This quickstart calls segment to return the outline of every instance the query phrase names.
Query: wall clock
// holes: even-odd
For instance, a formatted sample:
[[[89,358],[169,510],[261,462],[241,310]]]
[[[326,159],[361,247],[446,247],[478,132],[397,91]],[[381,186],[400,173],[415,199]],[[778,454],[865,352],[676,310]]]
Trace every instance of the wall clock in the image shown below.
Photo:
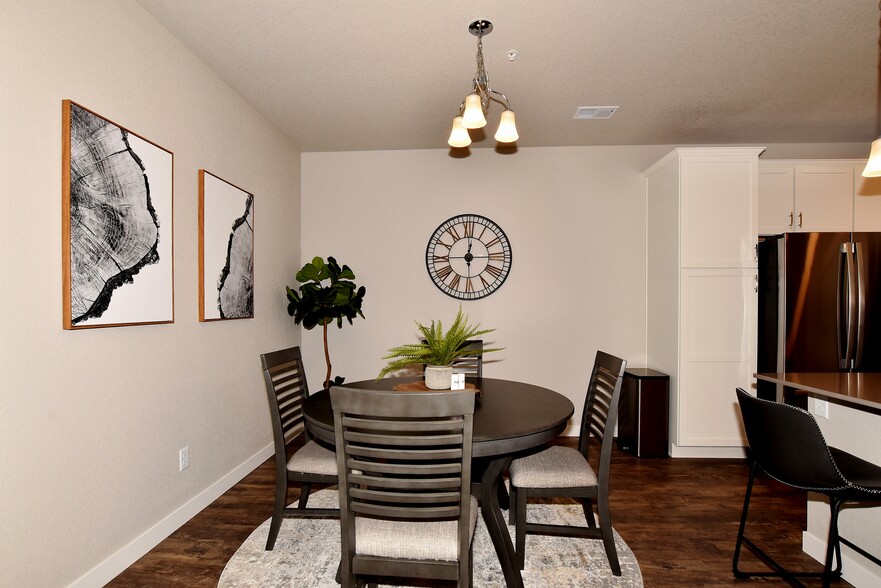
[[[463,300],[479,299],[493,293],[504,283],[510,271],[512,259],[511,246],[505,233],[496,223],[485,217],[473,214],[462,214],[453,217],[438,226],[428,241],[426,252],[426,264],[429,275],[436,286],[449,296]]]

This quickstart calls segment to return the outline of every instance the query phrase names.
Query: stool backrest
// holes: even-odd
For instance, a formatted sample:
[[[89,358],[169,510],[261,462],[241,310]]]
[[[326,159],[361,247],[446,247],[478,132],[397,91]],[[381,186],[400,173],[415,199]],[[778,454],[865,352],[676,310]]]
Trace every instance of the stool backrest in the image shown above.
[[[786,404],[759,399],[737,387],[736,393],[750,449],[751,457],[768,475],[787,485],[805,490],[822,491],[845,489],[849,484],[837,467],[827,444],[813,416],[805,410]]]

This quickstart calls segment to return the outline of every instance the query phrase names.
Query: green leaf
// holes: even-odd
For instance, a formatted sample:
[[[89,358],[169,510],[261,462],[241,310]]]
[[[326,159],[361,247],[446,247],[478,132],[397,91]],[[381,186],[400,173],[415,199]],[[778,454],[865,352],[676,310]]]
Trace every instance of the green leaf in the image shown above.
[[[336,322],[338,327],[342,329],[343,319],[352,324],[355,317],[365,318],[361,309],[366,291],[362,285],[359,289],[352,280],[356,277],[348,266],[340,267],[335,258],[328,256],[326,264],[322,257],[316,256],[296,273],[296,279],[300,284],[298,292],[287,286],[286,291],[288,314],[294,317],[294,323],[308,330]],[[328,350],[325,342],[325,356],[329,357]]]
[[[423,341],[416,344],[407,344],[389,349],[388,354],[382,358],[392,360],[382,369],[376,379],[380,379],[389,373],[413,364],[438,365],[449,365],[455,359],[462,356],[499,351],[504,348],[495,348],[478,350],[465,348],[464,343],[469,340],[494,331],[494,329],[480,329],[480,324],[469,326],[467,315],[462,314],[461,304],[457,315],[448,331],[444,332],[442,322],[432,320],[429,327],[416,321],[416,325]]]

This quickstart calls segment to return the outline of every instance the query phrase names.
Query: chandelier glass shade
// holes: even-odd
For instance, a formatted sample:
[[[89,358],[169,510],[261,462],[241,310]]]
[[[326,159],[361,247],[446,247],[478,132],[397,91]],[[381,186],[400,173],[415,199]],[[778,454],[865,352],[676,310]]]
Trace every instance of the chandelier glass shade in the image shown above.
[[[498,129],[494,136],[495,140],[502,143],[510,143],[516,141],[519,137],[516,129],[514,112],[510,108],[509,100],[504,94],[495,90],[490,87],[484,63],[482,47],[482,36],[491,33],[493,26],[490,21],[478,20],[471,23],[468,30],[478,38],[477,61],[477,69],[473,82],[473,90],[462,102],[459,107],[458,114],[454,119],[448,144],[453,147],[466,147],[471,144],[471,139],[467,129],[480,129],[487,125],[486,115],[491,101],[496,101],[504,106]]]

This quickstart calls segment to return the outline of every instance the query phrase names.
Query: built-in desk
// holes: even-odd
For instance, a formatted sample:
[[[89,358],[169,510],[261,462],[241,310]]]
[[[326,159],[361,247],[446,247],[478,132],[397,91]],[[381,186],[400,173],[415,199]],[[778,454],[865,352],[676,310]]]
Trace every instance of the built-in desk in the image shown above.
[[[854,409],[881,414],[881,373],[847,373],[843,372],[817,373],[797,372],[793,373],[759,373],[753,374],[757,379],[779,384],[777,400],[781,402],[785,401],[786,389],[803,392],[815,397],[846,405]]]

